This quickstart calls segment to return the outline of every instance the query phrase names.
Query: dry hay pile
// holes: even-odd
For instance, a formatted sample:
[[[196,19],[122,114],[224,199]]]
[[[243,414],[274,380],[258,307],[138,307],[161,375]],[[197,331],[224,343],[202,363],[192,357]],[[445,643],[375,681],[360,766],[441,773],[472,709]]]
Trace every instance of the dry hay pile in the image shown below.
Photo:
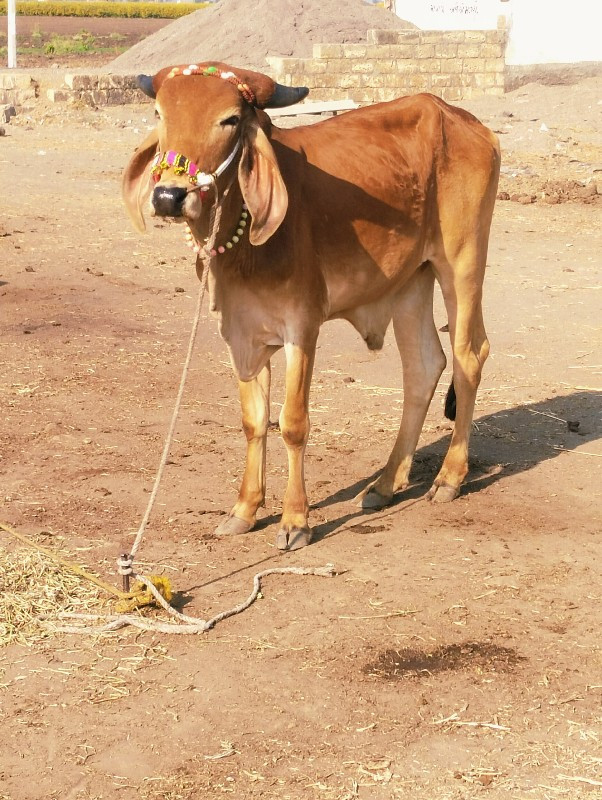
[[[9,550],[0,549],[0,648],[10,643],[29,645],[48,636],[60,613],[65,611],[86,612],[99,610],[102,604],[102,592],[98,587],[69,572],[42,553],[26,548],[17,548]]]
[[[343,4],[338,0],[258,0],[252,5],[245,0],[220,0],[216,4],[179,19],[132,47],[108,65],[115,71],[133,71],[154,72],[167,65],[214,60],[262,71],[266,69],[265,56],[311,57],[313,43],[357,43],[366,41],[366,34],[369,29],[394,29],[416,27],[383,8],[369,5],[361,0],[349,0]]]

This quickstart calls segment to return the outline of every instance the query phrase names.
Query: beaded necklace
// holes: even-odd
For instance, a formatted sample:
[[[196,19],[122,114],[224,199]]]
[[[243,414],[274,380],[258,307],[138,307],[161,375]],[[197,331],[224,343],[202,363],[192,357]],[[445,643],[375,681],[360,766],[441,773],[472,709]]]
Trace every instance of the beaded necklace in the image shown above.
[[[214,257],[232,249],[240,240],[243,236],[247,225],[248,215],[247,205],[243,202],[241,215],[234,234],[225,244],[211,250],[210,255]],[[201,246],[195,238],[188,224],[186,224],[185,237],[187,245],[197,254],[202,250]]]

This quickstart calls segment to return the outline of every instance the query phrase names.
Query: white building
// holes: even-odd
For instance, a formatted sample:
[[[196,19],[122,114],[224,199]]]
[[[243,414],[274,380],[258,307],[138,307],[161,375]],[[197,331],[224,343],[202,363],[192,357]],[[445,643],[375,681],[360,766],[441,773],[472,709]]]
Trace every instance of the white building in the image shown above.
[[[484,30],[497,28],[499,16],[505,17],[509,35],[505,63],[516,65],[602,61],[602,4],[597,0],[571,0],[565,3],[560,0],[395,0],[395,11],[398,16],[415,24],[421,29],[444,30]]]

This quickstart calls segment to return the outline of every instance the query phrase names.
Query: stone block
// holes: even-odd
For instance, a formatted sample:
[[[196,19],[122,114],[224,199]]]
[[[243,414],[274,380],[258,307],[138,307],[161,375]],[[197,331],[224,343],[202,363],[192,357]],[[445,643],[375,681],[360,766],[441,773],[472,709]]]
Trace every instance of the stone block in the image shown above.
[[[465,31],[462,30],[458,31],[443,31],[440,39],[441,43],[454,44],[460,44],[466,41]]]
[[[313,58],[324,58],[328,59],[335,58],[339,58],[343,57],[343,45],[339,44],[313,44]],[[268,62],[271,60],[268,57]]]
[[[499,74],[503,74],[505,71],[505,64],[504,59],[500,58],[501,59],[485,59],[485,70]]]
[[[480,43],[484,43],[486,40],[486,31],[480,31],[466,30],[465,33],[465,38],[466,42]]]
[[[414,57],[418,59],[425,58],[435,58],[435,48],[434,44],[421,44],[417,46],[416,45]],[[457,46],[460,47],[461,45]]]
[[[49,88],[46,93],[48,101],[55,103],[60,102],[66,102],[74,99],[77,97],[77,93],[70,90]]]
[[[481,88],[489,88],[495,86],[495,74],[491,73],[474,73],[474,86]]]
[[[33,79],[29,74],[12,72],[0,72],[0,89],[12,90],[15,89],[20,89],[24,90],[30,88],[35,83]]]
[[[324,74],[329,71],[329,62],[324,59],[306,59],[304,67],[304,75],[315,75]]]
[[[341,58],[337,58],[335,59],[329,59],[325,62],[327,65],[326,71],[332,74],[338,75],[341,74],[347,74],[349,71],[349,63],[347,59]]]
[[[331,88],[327,89],[316,89],[311,91],[310,97],[312,101],[318,102],[330,100],[335,99],[339,99],[340,95],[336,94]]]
[[[418,45],[410,44],[406,44],[402,45],[393,45],[389,46],[389,52],[391,57],[395,59],[411,59],[415,58]]]
[[[387,58],[383,58],[374,61],[375,72],[385,74],[392,72],[396,69],[396,65],[397,63],[395,59]]]
[[[79,91],[84,90],[91,90],[96,88],[98,84],[98,75],[68,74],[66,74],[64,78],[65,85],[70,89]]]
[[[391,57],[389,45],[366,45],[366,53],[365,57],[369,59],[373,59],[378,60],[385,58]]]
[[[481,56],[482,46],[477,43],[466,43],[458,45],[458,49],[457,53],[458,57],[463,58],[478,58]]]
[[[467,99],[466,95],[462,89],[457,87],[447,87],[441,89],[437,94],[445,100],[448,101],[456,101],[462,99],[462,98]]]
[[[485,71],[485,60],[481,58],[463,58],[463,73],[467,74]]]
[[[375,95],[375,100],[378,102],[388,102],[396,99],[402,95],[397,90],[390,88],[381,88],[376,90]]]
[[[389,75],[384,76],[384,88],[396,88],[403,89],[407,86],[408,76],[404,74],[393,73]]]
[[[385,87],[385,76],[378,74],[362,74],[361,77],[360,88],[381,88]]]
[[[374,62],[370,61],[356,61],[351,63],[351,73],[357,73],[368,74],[374,72]]]
[[[368,104],[375,102],[375,91],[371,89],[355,89],[350,92],[351,99],[357,103]]]
[[[431,84],[430,77],[427,73],[418,73],[413,75],[408,76],[408,86],[414,90],[421,91],[429,89]]]
[[[424,59],[417,62],[418,70],[420,72],[427,72],[432,74],[436,74],[442,72],[442,64],[445,64],[446,62],[436,58],[437,59]]]
[[[350,89],[359,88],[361,85],[361,74],[343,74],[337,81],[337,85],[342,89]]]
[[[380,45],[397,44],[399,41],[399,32],[395,30],[367,30],[367,41],[369,45]]]
[[[414,60],[410,59],[398,59],[396,62],[396,67],[395,69],[397,73],[406,75],[413,74],[419,71],[418,66],[418,62]]]
[[[458,45],[453,43],[439,43],[434,45],[435,51],[435,57],[440,58],[456,58],[458,55]]]
[[[442,42],[444,32],[442,31],[434,31],[424,30],[420,32],[420,44],[433,44]]]
[[[343,44],[343,55],[345,58],[356,59],[362,59],[366,57],[367,45],[359,44]]]
[[[458,58],[453,59],[447,59],[442,63],[442,67],[446,72],[454,74],[458,74],[462,73],[463,69],[463,60]]]
[[[503,49],[501,44],[484,43],[481,48],[480,56],[486,58],[501,58],[503,54]]]

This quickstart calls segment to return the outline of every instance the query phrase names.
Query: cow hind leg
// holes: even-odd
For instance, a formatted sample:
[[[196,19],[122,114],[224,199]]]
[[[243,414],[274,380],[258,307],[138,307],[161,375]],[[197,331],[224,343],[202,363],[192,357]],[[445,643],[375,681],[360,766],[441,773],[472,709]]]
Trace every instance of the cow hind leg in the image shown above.
[[[448,315],[450,336],[453,354],[453,381],[446,400],[446,415],[456,420],[450,444],[441,468],[427,497],[436,502],[448,502],[457,496],[468,470],[468,447],[476,397],[483,366],[489,352],[489,347],[482,316],[482,288],[485,259],[466,246],[454,260],[453,264],[436,265],[437,274],[441,287]]]
[[[246,381],[239,381],[239,387],[242,415],[242,422],[247,441],[246,464],[238,499],[227,518],[216,529],[217,535],[229,535],[246,533],[255,526],[257,509],[265,503],[265,471],[267,434],[269,422],[270,368],[269,362],[254,380]]]
[[[408,486],[411,464],[427,411],[446,361],[433,318],[433,298],[434,276],[431,264],[426,261],[405,286],[393,310],[393,327],[402,362],[403,378],[403,412],[399,431],[395,444],[384,469],[377,480],[364,491],[361,504],[364,509],[379,509],[390,503],[394,493]]]

